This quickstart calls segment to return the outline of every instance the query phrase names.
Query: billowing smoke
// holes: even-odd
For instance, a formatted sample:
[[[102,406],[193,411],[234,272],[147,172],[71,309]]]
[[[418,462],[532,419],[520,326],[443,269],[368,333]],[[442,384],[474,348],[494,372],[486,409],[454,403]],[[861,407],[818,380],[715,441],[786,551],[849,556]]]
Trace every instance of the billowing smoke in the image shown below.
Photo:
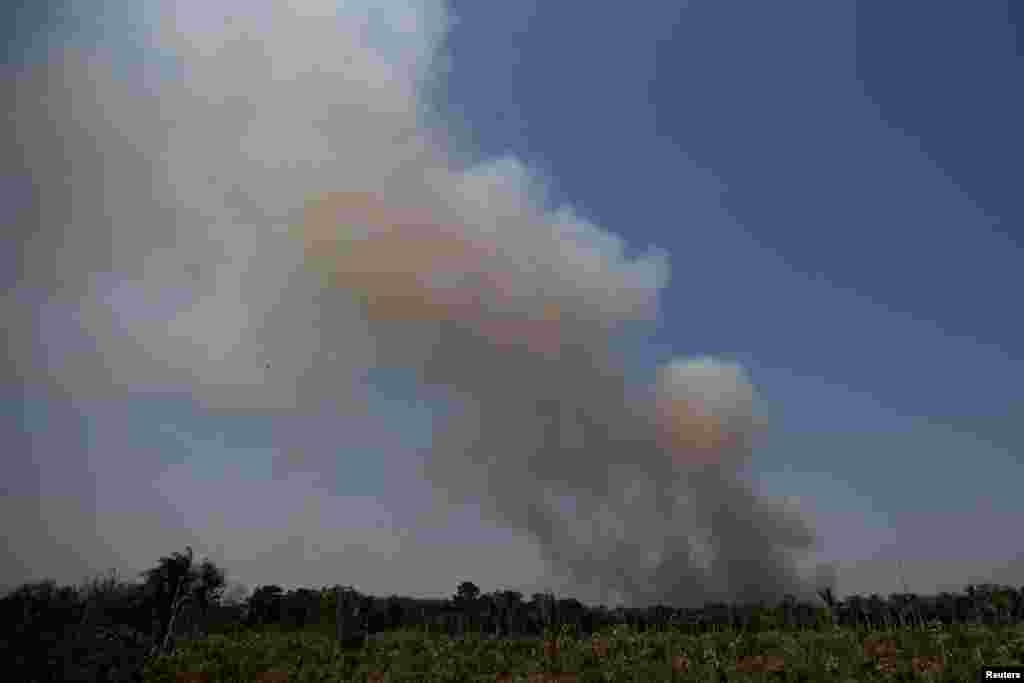
[[[627,376],[620,354],[622,334],[658,319],[658,293],[669,276],[662,253],[628,258],[621,240],[564,209],[551,209],[527,169],[511,158],[461,166],[427,104],[442,83],[439,50],[448,23],[443,5],[429,1],[399,3],[382,17],[350,3],[180,0],[153,11],[146,60],[129,68],[104,52],[66,52],[17,78],[14,157],[30,171],[38,195],[22,250],[21,288],[5,304],[15,317],[29,292],[46,292],[48,306],[71,312],[96,350],[68,354],[58,333],[29,325],[12,340],[22,382],[45,381],[71,394],[113,398],[129,392],[185,392],[212,412],[314,413],[327,399],[350,411],[359,401],[358,385],[369,368],[402,368],[447,393],[453,408],[438,429],[424,470],[440,498],[479,502],[495,523],[530,533],[554,568],[569,573],[577,584],[638,601],[753,600],[807,592],[792,558],[815,543],[812,529],[794,508],[759,496],[743,474],[761,425],[754,390],[741,367],[707,358],[669,363],[652,378]],[[687,316],[684,302],[666,315]]]

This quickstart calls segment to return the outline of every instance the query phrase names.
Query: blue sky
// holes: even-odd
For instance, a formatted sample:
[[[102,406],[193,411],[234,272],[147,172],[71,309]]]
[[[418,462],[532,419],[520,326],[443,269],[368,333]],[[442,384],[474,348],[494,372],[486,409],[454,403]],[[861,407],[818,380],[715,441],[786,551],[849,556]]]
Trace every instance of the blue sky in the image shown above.
[[[624,10],[613,4],[589,6],[584,20],[573,3],[488,6],[482,3],[455,4],[462,23],[455,32],[450,97],[489,153],[511,148],[542,168],[579,207],[637,244],[655,243],[671,252],[673,269],[658,341],[674,352],[726,353],[742,358],[778,413],[769,444],[754,459],[771,484],[817,500],[824,513],[858,515],[881,528],[926,511],[986,516],[985,499],[1001,500],[1002,518],[987,520],[1009,533],[1023,518],[1012,502],[1023,462],[1024,321],[1016,311],[1024,284],[1024,200],[1018,192],[1024,111],[1024,37],[1005,3],[769,3],[692,1],[688,3],[650,3]],[[833,546],[846,560],[871,547],[870,539],[842,538]],[[673,325],[675,307],[697,311],[684,319],[706,321],[695,328]]]
[[[1024,198],[1019,191],[1024,134],[1024,18],[1013,2],[740,2],[692,0],[640,3],[450,2],[456,20],[443,45],[449,68],[433,103],[462,150],[475,159],[515,156],[545,180],[553,204],[570,204],[580,216],[623,238],[632,254],[654,245],[668,253],[672,266],[657,328],[629,360],[638,376],[671,357],[709,355],[741,362],[766,402],[770,429],[752,457],[752,475],[766,493],[797,497],[812,514],[824,543],[819,559],[838,562],[839,592],[893,592],[897,559],[914,589],[926,592],[988,578],[1020,584],[1024,576],[1019,549],[1008,542],[1024,520],[1018,489],[1024,470],[1024,332],[1019,300],[1024,289]],[[338,563],[360,583],[383,592],[444,593],[454,589],[454,571],[490,590],[512,584],[528,589],[554,583],[525,539],[485,519],[471,506],[449,505],[416,474],[439,410],[406,375],[377,372],[365,384],[365,415],[343,422],[327,409],[269,420],[260,412],[227,416],[204,412],[187,395],[69,402],[32,380],[8,383],[16,424],[3,426],[27,452],[4,463],[4,478],[21,485],[20,523],[1,581],[138,564],[185,541],[201,545],[249,582],[330,583],[323,571],[254,559],[259,534],[223,509],[222,534],[238,538],[214,541],[179,498],[191,489],[203,514],[204,481],[260,480],[254,491],[295,502],[281,545],[303,534],[303,499],[363,521],[353,542],[371,550]],[[16,299],[35,311],[32,349],[68,339],[69,307],[33,300],[28,287]],[[62,540],[84,509],[108,549],[81,560]],[[395,11],[375,20],[382,52],[396,55]],[[152,524],[135,552],[124,551],[134,514]],[[399,554],[421,571],[375,571],[374,561]],[[310,454],[281,471],[281,452],[299,441]],[[128,10],[113,3],[108,26],[136,21]],[[124,470],[124,481],[147,484],[132,492],[101,473]],[[16,59],[31,63],[39,53],[23,42]],[[120,32],[120,64],[134,64]]]

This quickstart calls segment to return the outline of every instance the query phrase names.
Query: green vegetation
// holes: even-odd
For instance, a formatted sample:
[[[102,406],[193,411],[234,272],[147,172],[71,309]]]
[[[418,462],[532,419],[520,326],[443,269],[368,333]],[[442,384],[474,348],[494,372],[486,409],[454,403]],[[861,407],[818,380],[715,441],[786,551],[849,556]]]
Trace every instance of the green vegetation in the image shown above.
[[[981,665],[1020,665],[1024,660],[1024,627],[955,626],[920,630],[904,629],[882,632],[848,629],[796,632],[721,632],[692,635],[669,632],[641,632],[621,626],[585,639],[572,637],[566,630],[553,640],[490,640],[475,636],[459,639],[408,632],[393,633],[354,652],[345,650],[327,634],[247,631],[218,635],[183,645],[175,655],[149,661],[145,680],[172,683],[183,672],[203,673],[190,680],[216,682],[260,681],[260,674],[272,673],[264,679],[294,682],[360,681],[672,681],[975,681]]]
[[[0,598],[0,645],[9,679],[27,682],[62,681],[212,683],[216,682],[385,681],[739,681],[750,680],[811,681],[974,680],[983,665],[1024,665],[1024,589],[992,585],[969,586],[964,594],[851,596],[839,601],[827,588],[812,602],[788,596],[775,605],[708,604],[698,608],[680,609],[663,605],[644,608],[608,608],[538,593],[527,599],[516,590],[485,593],[470,581],[461,581],[449,599],[376,598],[342,586],[285,590],[277,585],[259,586],[247,597],[226,592],[225,572],[209,561],[196,562],[189,551],[164,556],[135,582],[121,581],[115,573],[72,588],[47,581],[25,584]]]

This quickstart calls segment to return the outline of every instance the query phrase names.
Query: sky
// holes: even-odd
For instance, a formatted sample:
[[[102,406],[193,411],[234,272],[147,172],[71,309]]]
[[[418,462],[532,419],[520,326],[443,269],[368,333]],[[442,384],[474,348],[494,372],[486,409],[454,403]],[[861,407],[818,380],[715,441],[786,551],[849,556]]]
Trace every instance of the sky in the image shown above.
[[[1011,539],[1024,521],[1024,328],[1018,300],[1024,288],[1024,200],[1017,191],[1023,138],[1024,15],[1013,2],[648,2],[639,7],[571,2],[239,0],[130,3],[109,1],[85,9],[38,2],[9,21],[2,86],[15,106],[3,135],[3,311],[10,351],[0,379],[5,443],[0,586],[46,577],[73,582],[113,567],[128,575],[189,544],[247,585],[353,585],[375,594],[448,595],[465,579],[484,589],[553,590],[587,600],[695,602],[807,591],[831,582],[839,594],[954,591],[979,580],[1024,585],[1024,556]],[[463,273],[455,285],[406,276]]]

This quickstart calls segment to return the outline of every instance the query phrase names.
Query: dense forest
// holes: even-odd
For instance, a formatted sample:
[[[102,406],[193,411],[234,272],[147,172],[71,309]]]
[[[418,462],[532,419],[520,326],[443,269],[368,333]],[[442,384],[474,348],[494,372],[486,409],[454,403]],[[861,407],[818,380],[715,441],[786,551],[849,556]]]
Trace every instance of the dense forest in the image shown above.
[[[484,593],[472,582],[462,581],[449,599],[420,599],[393,595],[385,597],[366,595],[343,585],[285,590],[275,584],[256,587],[247,597],[226,595],[225,572],[210,561],[195,562],[190,550],[165,556],[133,582],[111,573],[76,586],[58,586],[53,580],[28,583],[9,591],[0,601],[0,647],[21,674],[19,680],[139,681],[146,659],[171,653],[180,642],[238,630],[319,631],[357,648],[389,631],[408,630],[459,638],[471,635],[499,639],[541,638],[554,630],[588,636],[621,624],[638,632],[674,630],[694,634],[725,630],[757,631],[802,631],[847,628],[875,630],[898,628],[920,629],[967,624],[1002,626],[1024,623],[1024,586],[969,585],[965,592],[923,596],[910,593],[837,599],[829,588],[822,589],[815,604],[785,597],[775,604],[742,605],[708,604],[695,609],[661,605],[637,608],[587,606],[574,599],[560,599],[550,594],[533,594],[528,600],[521,592],[506,590]]]

